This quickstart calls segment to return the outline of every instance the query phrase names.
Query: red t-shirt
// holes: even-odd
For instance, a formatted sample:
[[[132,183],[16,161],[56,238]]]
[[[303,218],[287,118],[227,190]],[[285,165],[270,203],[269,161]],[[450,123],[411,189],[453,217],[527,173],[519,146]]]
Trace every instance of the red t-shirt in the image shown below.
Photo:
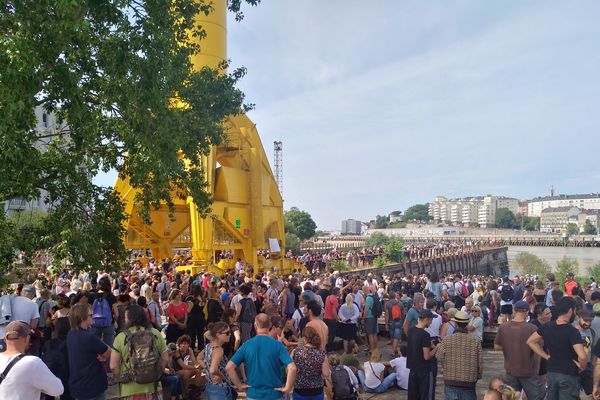
[[[183,302],[178,306],[173,305],[175,304],[170,303],[167,307],[167,314],[169,317],[173,317],[182,322],[184,318],[187,313],[188,309],[187,303]],[[172,324],[172,321],[168,323]]]
[[[573,288],[577,286],[579,284],[574,280],[570,281],[565,282],[565,289],[566,293],[568,296],[572,296],[573,294],[572,295]]]
[[[336,315],[339,304],[338,298],[332,295],[331,295],[326,298],[324,313],[323,315],[323,319],[334,320],[336,319]]]

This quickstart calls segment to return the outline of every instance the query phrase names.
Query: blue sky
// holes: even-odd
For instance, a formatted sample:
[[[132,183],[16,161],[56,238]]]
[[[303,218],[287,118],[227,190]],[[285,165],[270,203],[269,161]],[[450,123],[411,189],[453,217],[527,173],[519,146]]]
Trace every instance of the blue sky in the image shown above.
[[[268,154],[272,155],[272,141],[283,140],[285,208],[295,206],[310,212],[320,228],[339,229],[342,218],[365,220],[443,195],[453,197],[488,194],[505,195],[524,199],[546,194],[551,184],[561,193],[597,192],[600,188],[598,149],[600,142],[600,23],[600,1],[478,1],[449,1],[265,0],[256,8],[246,8],[243,22],[229,21],[229,55],[234,66],[247,66],[248,74],[239,85],[256,108],[249,115],[256,124]]]

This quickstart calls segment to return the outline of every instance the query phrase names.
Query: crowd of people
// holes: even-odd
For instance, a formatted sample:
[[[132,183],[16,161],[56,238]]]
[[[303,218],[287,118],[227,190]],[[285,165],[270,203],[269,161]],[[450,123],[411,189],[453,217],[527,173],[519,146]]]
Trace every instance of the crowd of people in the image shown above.
[[[201,398],[228,400],[245,391],[247,399],[357,399],[360,393],[382,393],[393,387],[408,391],[408,399],[433,399],[437,385],[443,385],[445,400],[477,399],[476,386],[484,370],[482,344],[487,327],[495,329],[494,350],[503,352],[505,373],[491,381],[485,399],[513,399],[521,390],[530,400],[579,398],[580,393],[600,399],[600,364],[595,361],[600,354],[600,294],[593,279],[582,286],[569,275],[565,282],[558,282],[553,275],[509,277],[448,275],[352,274],[322,268],[320,273],[283,276],[262,271],[254,275],[240,259],[233,270],[221,275],[209,272],[178,271],[171,260],[150,260],[147,266],[135,261],[127,270],[116,273],[83,273],[44,271],[32,283],[13,285],[14,292],[0,298],[0,399],[35,399],[43,393],[47,398],[105,400],[109,385],[117,385],[119,398],[134,400]]]

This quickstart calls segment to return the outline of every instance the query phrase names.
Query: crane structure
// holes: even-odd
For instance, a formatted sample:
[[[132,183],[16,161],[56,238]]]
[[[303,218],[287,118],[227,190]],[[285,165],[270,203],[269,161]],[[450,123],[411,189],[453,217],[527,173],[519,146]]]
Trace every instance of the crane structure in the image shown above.
[[[274,141],[274,158],[275,174],[275,178],[280,194],[283,195],[283,165],[282,150],[283,152],[282,145],[282,141]]]
[[[178,249],[191,250],[192,265],[183,267],[197,272],[201,269],[222,272],[232,267],[234,262],[239,258],[251,263],[255,272],[262,270],[289,273],[299,266],[284,257],[285,245],[283,201],[255,124],[245,115],[229,116],[224,122],[226,129],[226,139],[223,144],[213,146],[208,154],[202,158],[208,190],[213,198],[209,215],[202,218],[192,197],[182,200],[173,194],[175,209],[172,219],[166,206],[151,211],[150,224],[145,224],[137,214],[135,199],[137,191],[125,180],[118,178],[114,188],[120,193],[126,207],[125,212],[131,217],[125,222],[127,233],[124,239],[126,248],[131,249],[150,250],[153,257],[157,259],[172,258]],[[212,0],[213,10],[207,15],[200,13],[196,20],[206,32],[206,37],[201,39],[201,52],[192,58],[193,69],[200,69],[205,66],[216,68],[227,58],[227,0]],[[218,253],[229,251],[233,258],[218,260]],[[269,257],[264,257],[265,250],[269,250]]]

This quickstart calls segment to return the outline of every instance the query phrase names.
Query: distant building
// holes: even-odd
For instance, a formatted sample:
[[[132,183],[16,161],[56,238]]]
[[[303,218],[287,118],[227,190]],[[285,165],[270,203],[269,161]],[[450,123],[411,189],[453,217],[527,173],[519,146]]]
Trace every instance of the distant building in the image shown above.
[[[403,218],[402,213],[401,211],[395,211],[389,214],[389,221],[390,223],[401,222]]]
[[[14,198],[0,203],[0,210],[4,211],[8,217],[11,217],[14,213],[34,210],[37,211],[48,212],[49,206],[46,202],[47,192],[42,190],[39,198],[28,201],[21,198]],[[54,113],[49,113],[40,106],[37,106],[35,110],[36,120],[37,118],[36,129],[40,134],[48,133],[52,133],[60,129],[66,129],[66,124],[60,121],[58,121]],[[36,147],[43,148],[49,144],[52,138],[49,136],[36,142]]]
[[[547,208],[541,211],[540,226],[541,232],[552,233],[563,233],[567,231],[567,224],[573,224],[577,226],[579,232],[582,233],[588,220],[598,230],[600,219],[600,210],[588,210],[575,207],[570,207],[561,207]]]
[[[448,223],[457,226],[468,226],[493,227],[495,224],[495,217],[497,209],[502,208],[507,208],[515,214],[519,212],[518,200],[513,198],[487,195],[488,196],[482,196],[453,199],[448,199],[442,196],[438,196],[429,206],[429,213],[435,222],[442,223]]]
[[[571,207],[575,207],[588,210],[600,210],[600,193],[592,193],[590,194],[581,194],[567,195],[563,194],[554,196],[539,197],[528,201],[528,216],[535,217],[540,217],[543,210],[548,208]]]
[[[342,221],[342,225],[341,234],[343,234],[360,235],[362,231],[362,225],[361,221],[356,220],[352,219],[347,219],[349,220],[344,220]]]

